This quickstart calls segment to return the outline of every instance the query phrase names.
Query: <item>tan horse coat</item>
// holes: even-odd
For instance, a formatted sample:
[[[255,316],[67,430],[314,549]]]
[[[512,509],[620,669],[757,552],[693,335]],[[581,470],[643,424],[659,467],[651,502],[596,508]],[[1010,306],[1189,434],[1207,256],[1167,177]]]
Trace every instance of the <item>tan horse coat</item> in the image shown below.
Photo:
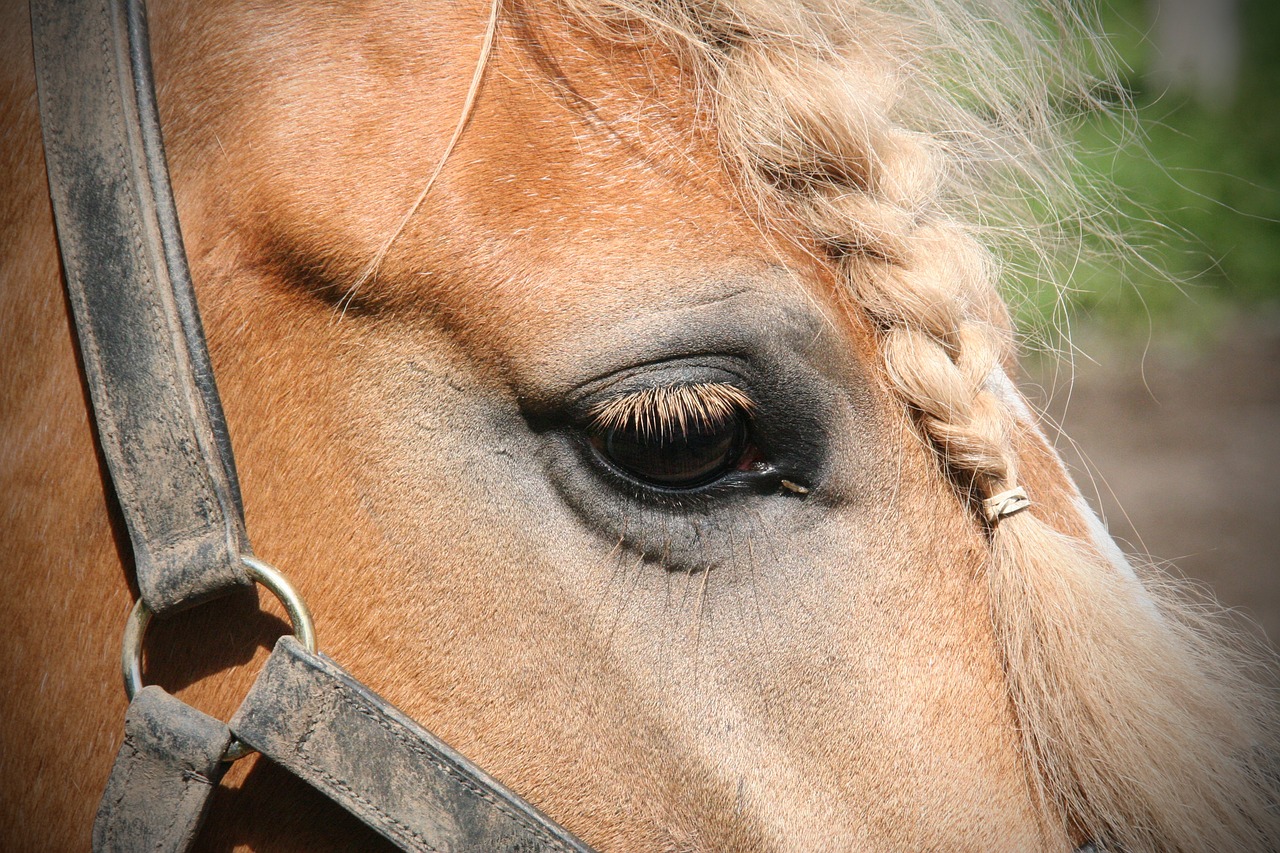
[[[316,612],[320,649],[592,845],[607,850],[1065,850],[1088,839],[1043,802],[1011,695],[987,582],[992,546],[887,377],[879,330],[806,226],[777,211],[766,230],[703,112],[697,80],[665,47],[608,42],[555,15],[508,7],[468,126],[436,184],[371,277],[362,276],[414,200],[454,131],[489,10],[458,3],[424,14],[412,3],[355,7],[154,4],[152,28],[161,112],[183,229],[235,448],[255,551],[290,574]],[[24,12],[4,9],[0,344],[4,556],[0,848],[83,850],[126,706],[116,670],[118,635],[133,594],[94,448],[61,291],[42,166]],[[757,399],[761,434],[800,432],[815,445],[792,464],[810,492],[736,492],[696,506],[655,502],[603,483],[574,443],[584,399],[627,370],[721,370],[727,363]],[[147,675],[207,712],[229,717],[282,624],[264,595],[265,615],[244,599],[216,603],[152,631]],[[350,819],[254,758],[231,770],[204,838],[209,849],[368,849],[374,842]],[[1085,543],[1095,536],[1072,485],[1024,409],[1010,442],[1040,519]]]

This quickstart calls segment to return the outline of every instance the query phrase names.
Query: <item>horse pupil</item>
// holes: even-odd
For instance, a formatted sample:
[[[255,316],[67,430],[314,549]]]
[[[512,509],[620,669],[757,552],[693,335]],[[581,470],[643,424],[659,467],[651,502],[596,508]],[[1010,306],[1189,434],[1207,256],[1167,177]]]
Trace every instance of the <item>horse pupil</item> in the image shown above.
[[[686,489],[712,482],[728,470],[741,458],[746,442],[746,430],[743,418],[739,416],[726,422],[706,425],[689,424],[684,431],[671,435],[655,435],[632,428],[611,429],[604,435],[601,450],[609,461],[640,480],[667,488]]]

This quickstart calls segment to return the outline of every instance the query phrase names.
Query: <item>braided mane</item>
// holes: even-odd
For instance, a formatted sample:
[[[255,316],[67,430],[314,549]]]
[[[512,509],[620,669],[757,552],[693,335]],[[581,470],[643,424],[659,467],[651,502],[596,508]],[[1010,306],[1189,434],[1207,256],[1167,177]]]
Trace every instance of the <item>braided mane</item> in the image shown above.
[[[1032,509],[988,525],[978,511],[983,500],[1019,485],[1015,439],[1031,426],[1004,370],[1015,361],[1015,339],[998,285],[1002,269],[996,250],[1012,238],[1041,258],[1052,255],[1055,229],[1029,225],[1028,209],[1038,207],[1085,228],[1055,104],[1092,104],[1098,82],[1081,70],[1093,46],[1074,3],[1032,10],[1001,1],[967,4],[959,0],[692,0],[686,1],[574,0],[575,16],[606,38],[656,38],[685,61],[698,79],[725,158],[761,211],[782,211],[801,223],[838,269],[852,299],[878,329],[884,381],[906,408],[962,500],[972,505],[990,540],[989,599],[1029,775],[1047,813],[1072,835],[1127,851],[1262,850],[1280,836],[1275,695],[1250,681],[1251,663],[1207,616],[1164,581],[1139,580],[1120,556],[1058,531]]]

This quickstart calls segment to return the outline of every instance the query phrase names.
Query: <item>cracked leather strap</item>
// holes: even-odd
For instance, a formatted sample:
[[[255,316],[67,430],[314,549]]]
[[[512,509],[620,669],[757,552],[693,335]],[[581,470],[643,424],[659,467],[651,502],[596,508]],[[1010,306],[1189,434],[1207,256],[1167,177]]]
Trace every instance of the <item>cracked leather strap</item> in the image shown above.
[[[236,736],[329,797],[406,851],[525,853],[544,851],[591,853],[589,848],[448,746],[381,699],[326,656],[308,652],[293,638],[285,635],[278,642],[266,666],[230,726]]]
[[[238,556],[249,553],[232,456],[183,249],[163,151],[151,77],[145,18],[140,0],[32,0],[31,11],[44,150],[65,279],[102,451],[130,535],[141,596],[159,616],[250,583]]]
[[[225,765],[220,761],[232,737],[226,725],[190,707],[154,686],[142,689],[130,705],[125,724],[126,736],[115,761],[93,828],[93,850],[97,853],[182,853],[193,843]]]

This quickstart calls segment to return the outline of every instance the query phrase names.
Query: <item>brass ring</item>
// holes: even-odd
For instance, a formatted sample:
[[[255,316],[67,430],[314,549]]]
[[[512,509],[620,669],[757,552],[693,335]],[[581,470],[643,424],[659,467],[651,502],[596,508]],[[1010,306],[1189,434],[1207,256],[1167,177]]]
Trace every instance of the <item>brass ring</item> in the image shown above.
[[[292,624],[296,638],[309,652],[316,652],[314,623],[306,603],[288,579],[276,568],[253,557],[240,556],[250,578],[267,588],[283,605]],[[130,702],[143,687],[142,670],[142,650],[145,634],[153,616],[153,611],[140,597],[135,603],[128,617],[123,636],[121,664],[125,690]],[[234,738],[224,757],[224,761],[234,761],[256,751]]]

